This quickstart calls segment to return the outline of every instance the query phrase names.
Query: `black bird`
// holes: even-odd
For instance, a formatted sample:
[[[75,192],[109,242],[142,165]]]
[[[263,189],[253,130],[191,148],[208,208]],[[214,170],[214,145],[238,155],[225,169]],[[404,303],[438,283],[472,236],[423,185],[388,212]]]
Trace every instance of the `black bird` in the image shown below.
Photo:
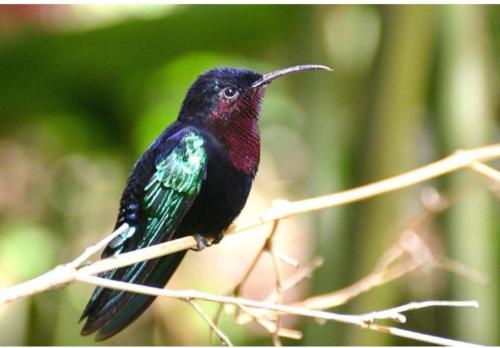
[[[200,75],[190,88],[184,100],[177,120],[165,129],[136,163],[129,177],[121,199],[119,212],[115,228],[128,224],[128,228],[108,244],[102,254],[102,258],[142,248],[191,234],[196,238],[198,251],[209,245],[208,238],[213,237],[213,243],[219,242],[223,236],[223,232],[238,215],[246,203],[260,159],[260,136],[258,120],[265,89],[272,80],[283,75],[306,70],[332,70],[322,65],[302,65],[263,74],[244,68],[217,68]],[[104,340],[116,334],[140,316],[156,297],[96,287],[81,317],[86,320],[81,332],[82,336],[97,332],[95,340]],[[101,276],[105,278],[163,288],[185,255],[186,250],[171,255],[106,272]]]

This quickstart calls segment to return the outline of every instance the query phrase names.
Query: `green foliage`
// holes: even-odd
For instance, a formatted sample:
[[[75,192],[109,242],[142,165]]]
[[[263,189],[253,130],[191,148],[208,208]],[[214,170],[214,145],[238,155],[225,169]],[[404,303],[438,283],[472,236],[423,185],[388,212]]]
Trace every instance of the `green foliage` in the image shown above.
[[[39,225],[19,222],[15,223],[8,223],[2,224],[0,232],[0,263],[2,266],[2,277],[8,277],[8,282],[18,282],[32,278],[52,268],[54,262],[57,246],[53,237]]]

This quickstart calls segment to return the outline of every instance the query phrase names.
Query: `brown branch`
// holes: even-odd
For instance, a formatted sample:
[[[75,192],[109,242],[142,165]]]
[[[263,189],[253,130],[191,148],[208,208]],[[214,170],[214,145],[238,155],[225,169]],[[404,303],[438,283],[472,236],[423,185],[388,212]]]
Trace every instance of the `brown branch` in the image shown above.
[[[266,250],[271,256],[272,262],[276,277],[277,303],[281,304],[283,301],[283,291],[282,287],[284,279],[283,271],[281,266],[281,262],[277,255],[275,251],[274,237],[279,223],[278,219],[273,225],[273,230],[268,238],[266,245]],[[282,346],[281,339],[280,341],[279,333],[281,326],[281,317],[277,317],[275,324],[276,328],[272,334],[272,338],[274,346]]]
[[[353,284],[337,291],[312,297],[294,304],[295,305],[313,309],[324,309],[336,307],[346,303],[353,298],[376,287],[378,287],[413,271],[417,269],[421,265],[411,260],[407,261],[382,272],[372,273],[359,280]]]
[[[387,179],[353,189],[329,195],[287,203],[283,201],[258,216],[248,218],[229,227],[226,233],[238,231],[243,231],[298,214],[327,208],[350,203],[407,187],[425,181],[461,168],[465,168],[476,162],[489,160],[500,157],[500,144],[497,144],[474,149],[457,151],[448,157],[412,171]],[[164,243],[97,261],[90,265],[82,267],[81,271],[87,274],[96,274],[105,271],[126,266],[150,259],[192,248],[196,246],[196,240],[190,236]],[[2,296],[0,292],[0,304],[3,304]]]
[[[0,305],[8,303],[52,289],[64,286],[75,281],[75,276],[78,268],[89,258],[109,243],[113,238],[117,236],[128,228],[128,224],[123,224],[115,231],[94,245],[87,248],[82,254],[72,261],[64,265],[60,265],[48,272],[28,281],[0,291]]]
[[[473,163],[485,161],[500,157],[500,143],[474,149],[457,151],[448,157],[425,166],[397,176],[349,190],[315,198],[280,204],[257,216],[232,225],[227,232],[242,231],[274,221],[302,213],[350,203],[413,185],[459,169],[468,167]],[[190,236],[97,261],[87,266],[83,267],[78,271],[87,274],[95,274],[113,269],[122,267],[195,247],[197,242]],[[0,292],[0,305],[56,287],[65,285],[72,280],[71,270],[63,271],[58,267],[42,276],[15,287],[14,294],[8,289]],[[81,261],[81,257],[76,259]]]
[[[403,305],[384,310],[377,311],[367,314],[359,316],[366,322],[369,323],[378,320],[391,319],[396,321],[402,323],[406,322],[406,317],[402,313],[413,310],[432,307],[444,307],[442,306],[451,307],[473,307],[478,308],[479,306],[476,301],[424,301],[422,302],[413,302]]]
[[[452,340],[430,335],[400,329],[392,327],[386,327],[373,324],[375,320],[393,319],[403,312],[414,309],[438,305],[442,306],[461,307],[479,307],[476,301],[428,301],[420,303],[413,303],[385,310],[382,312],[375,312],[357,315],[342,314],[308,309],[302,307],[267,303],[246,299],[210,294],[194,290],[178,290],[157,288],[107,279],[102,278],[95,276],[82,274],[77,276],[77,280],[98,286],[148,295],[173,298],[185,301],[198,300],[230,304],[240,306],[263,309],[280,313],[289,314],[355,325],[363,328],[417,340],[423,342],[448,345],[473,345],[466,342]]]
[[[323,257],[315,257],[313,260],[305,264],[301,267],[289,277],[281,281],[281,287],[277,287],[262,301],[268,303],[276,303],[280,298],[281,293],[283,293],[293,288],[306,278],[310,276],[316,269],[322,265],[323,261]],[[236,318],[236,324],[243,325],[251,321],[255,322],[266,329],[271,334],[276,331],[280,331],[277,324],[268,319],[263,318],[263,314],[265,311],[254,309],[241,308],[244,313],[237,313]],[[273,321],[279,319],[279,316],[274,316]],[[219,316],[221,314],[220,311],[216,314]],[[238,284],[238,286],[242,286],[244,284]],[[229,294],[235,295],[234,292]],[[284,336],[281,333],[280,336]]]
[[[283,292],[287,291],[295,287],[305,279],[311,276],[313,272],[323,264],[323,257],[317,256],[310,261],[306,263],[302,266],[290,276],[283,280],[281,288]],[[267,302],[275,302],[278,295],[276,290],[269,294],[264,301]]]
[[[459,275],[465,278],[482,285],[486,285],[490,280],[489,276],[458,261],[449,258],[444,256],[438,256],[434,258],[434,263],[436,267]]]
[[[483,163],[478,162],[474,162],[468,167],[472,170],[482,175],[496,183],[500,183],[500,172],[497,170]]]
[[[228,346],[233,346],[233,345],[230,340],[218,326],[212,320],[203,310],[195,300],[189,300],[190,305],[191,305],[200,316],[209,326],[211,330],[211,331],[215,332],[224,344]]]
[[[276,225],[279,220],[299,214],[355,202],[400,189],[443,175],[462,168],[468,168],[498,182],[498,172],[480,162],[500,157],[500,143],[470,150],[461,150],[443,159],[406,173],[383,180],[345,191],[324,196],[292,202],[280,201],[270,209],[257,216],[248,218],[230,226],[226,232],[230,234],[227,238],[233,238],[237,235],[230,233],[238,231],[238,236],[246,230],[272,222]],[[74,260],[26,282],[0,291],[0,305],[4,304],[77,281],[100,283],[96,285],[114,287],[118,285],[109,280],[101,279],[92,275],[106,271],[130,265],[147,260],[163,256],[194,247],[197,243],[193,237],[186,237],[146,248],[114,256],[83,265],[87,260],[128,226],[124,225],[95,245],[89,248]],[[366,323],[358,321],[360,317],[341,315],[292,306],[287,306],[279,304],[267,304],[268,308],[275,311],[307,316],[315,316],[327,320],[335,320],[358,325],[366,327]],[[243,300],[238,303],[232,302],[241,306],[248,306],[254,308],[266,308],[257,302],[248,300]],[[126,284],[131,287],[129,291],[145,291],[143,287],[135,288],[136,284]],[[378,327],[382,330],[390,330],[403,334],[399,329]],[[212,295],[212,299],[200,298],[201,300],[216,301]],[[165,293],[157,296],[170,296]],[[374,326],[370,325],[370,329],[374,330]],[[105,285],[102,282],[112,282]],[[226,296],[227,303],[231,303]],[[271,236],[275,233],[271,230]],[[431,343],[435,341],[425,341]]]
[[[375,331],[405,338],[437,345],[448,346],[473,347],[480,347],[480,345],[472,344],[467,342],[454,340],[447,338],[420,333],[399,328],[386,326],[382,325],[372,324],[367,324],[367,328]]]

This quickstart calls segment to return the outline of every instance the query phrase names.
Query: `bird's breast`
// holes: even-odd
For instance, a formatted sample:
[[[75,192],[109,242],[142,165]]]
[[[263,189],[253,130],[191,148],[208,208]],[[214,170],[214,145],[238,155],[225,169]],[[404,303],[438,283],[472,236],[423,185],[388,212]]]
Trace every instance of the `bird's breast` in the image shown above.
[[[231,115],[230,119],[215,119],[213,126],[216,136],[222,144],[228,155],[228,159],[235,169],[253,177],[257,171],[260,159],[260,133],[257,118],[251,115],[241,114]]]
[[[229,153],[219,146],[209,147],[208,165],[205,179],[198,195],[182,224],[182,228],[187,233],[191,233],[195,232],[209,236],[214,236],[226,229],[239,214],[243,208],[249,195],[253,179],[253,175],[238,169],[234,166]]]

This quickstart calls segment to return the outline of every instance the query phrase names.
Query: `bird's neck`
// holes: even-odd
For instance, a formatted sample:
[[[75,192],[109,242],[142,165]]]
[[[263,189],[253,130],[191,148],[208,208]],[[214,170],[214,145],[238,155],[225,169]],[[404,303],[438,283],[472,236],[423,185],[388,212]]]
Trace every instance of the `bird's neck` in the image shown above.
[[[249,115],[240,115],[232,118],[231,122],[215,122],[214,125],[217,136],[224,146],[228,154],[231,164],[238,170],[254,177],[257,171],[260,159],[260,133],[257,118]]]

